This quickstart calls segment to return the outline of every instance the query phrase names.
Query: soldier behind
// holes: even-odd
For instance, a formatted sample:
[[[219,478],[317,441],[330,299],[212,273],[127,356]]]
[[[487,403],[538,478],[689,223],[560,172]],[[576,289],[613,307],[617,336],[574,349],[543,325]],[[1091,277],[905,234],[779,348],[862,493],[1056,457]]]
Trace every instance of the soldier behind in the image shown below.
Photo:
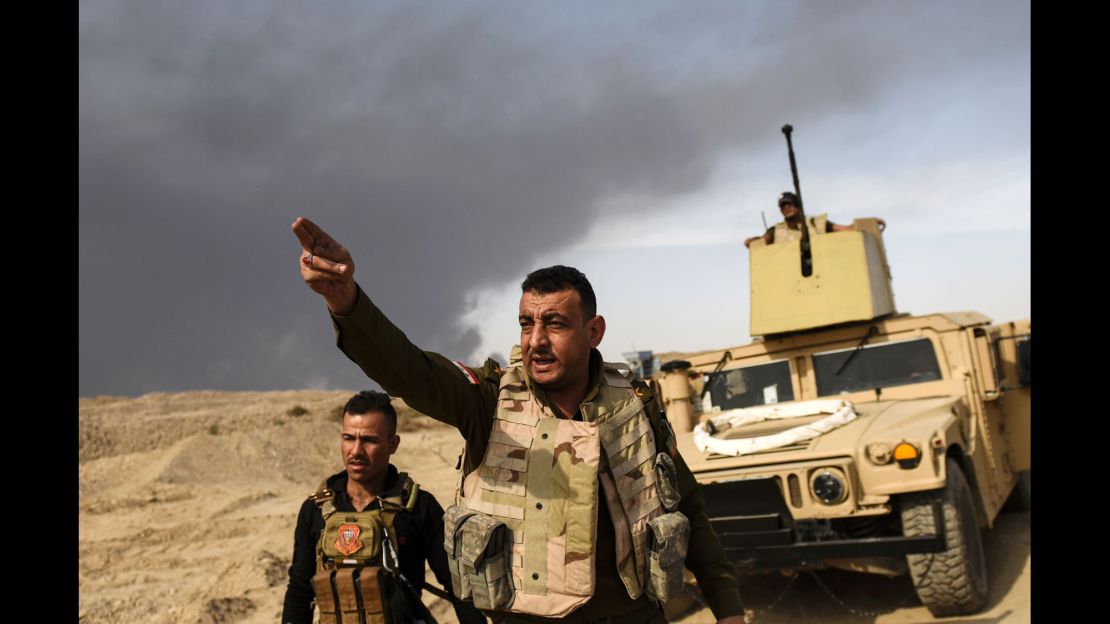
[[[404,473],[400,473],[388,460],[397,449],[401,438],[396,434],[397,416],[387,394],[365,390],[348,400],[342,418],[341,451],[346,469],[326,479],[300,509],[295,532],[294,551],[281,622],[285,624],[312,624],[314,600],[321,613],[320,624],[337,623],[337,610],[343,622],[360,622],[358,611],[362,611],[367,624],[413,622],[427,617],[419,596],[423,585],[425,559],[441,584],[450,592],[450,574],[443,546],[443,509],[432,495],[422,490]],[[470,604],[453,599],[455,611],[462,624],[484,623],[487,619]]]
[[[606,331],[591,286],[582,273],[562,265],[533,272],[524,280],[519,309],[521,343],[504,371],[492,360],[474,369],[418,348],[380,311],[355,282],[351,254],[311,221],[300,217],[292,225],[304,251],[300,259],[302,279],[327,302],[341,350],[387,391],[426,415],[457,427],[467,441],[463,483],[444,519],[446,548],[454,590],[502,623],[549,622],[626,624],[666,622],[660,605],[683,589],[683,565],[694,573],[705,599],[721,624],[744,623],[735,573],[710,525],[699,488],[675,446],[675,438],[647,384],[633,383],[603,360],[596,349]]]
[[[763,235],[751,237],[744,241],[745,247],[750,247],[751,243],[762,238],[766,244],[796,240],[801,240],[801,231],[802,213],[799,207],[797,196],[791,192],[784,192],[779,196],[778,204],[784,220],[767,230]],[[856,230],[855,226],[846,226],[833,223],[827,220],[825,213],[805,218],[810,236],[837,231],[847,231]],[[885,221],[877,219],[880,229],[885,229]]]

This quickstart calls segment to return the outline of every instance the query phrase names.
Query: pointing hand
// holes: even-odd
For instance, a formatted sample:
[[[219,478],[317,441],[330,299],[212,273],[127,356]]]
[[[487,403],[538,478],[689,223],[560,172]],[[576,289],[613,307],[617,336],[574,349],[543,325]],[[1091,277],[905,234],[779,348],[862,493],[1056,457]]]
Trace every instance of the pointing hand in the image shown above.
[[[300,242],[303,250],[300,257],[300,267],[302,279],[314,291],[323,296],[332,313],[341,316],[349,314],[354,307],[357,295],[357,288],[354,281],[354,273],[355,267],[350,253],[322,229],[307,218],[298,217],[292,225],[292,230]]]

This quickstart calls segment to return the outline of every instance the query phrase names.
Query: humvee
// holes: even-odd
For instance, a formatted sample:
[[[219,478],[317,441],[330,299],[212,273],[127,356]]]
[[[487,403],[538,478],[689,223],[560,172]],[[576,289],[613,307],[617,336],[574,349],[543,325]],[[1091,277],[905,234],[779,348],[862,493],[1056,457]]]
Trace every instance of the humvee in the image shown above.
[[[896,311],[882,235],[875,219],[856,219],[854,230],[810,236],[811,273],[805,277],[799,269],[800,241],[751,244],[751,343],[730,348],[668,355],[651,375],[669,420],[677,432],[679,450],[703,489],[708,515],[726,551],[740,571],[816,569],[829,566],[888,575],[910,574],[920,601],[936,616],[973,613],[984,608],[987,595],[987,569],[980,531],[991,527],[1003,506],[1028,508],[1030,497],[1030,320],[995,323],[981,313],[965,311],[913,315]]]

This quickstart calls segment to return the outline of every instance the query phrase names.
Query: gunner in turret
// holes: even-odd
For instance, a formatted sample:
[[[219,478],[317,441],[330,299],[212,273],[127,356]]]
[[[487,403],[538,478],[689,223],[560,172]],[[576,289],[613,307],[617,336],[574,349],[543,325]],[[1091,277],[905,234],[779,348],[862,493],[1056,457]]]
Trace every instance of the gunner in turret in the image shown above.
[[[767,229],[763,235],[748,238],[743,242],[749,248],[751,243],[762,238],[766,244],[772,244],[776,242],[784,242],[801,239],[802,212],[800,208],[798,199],[795,193],[787,191],[779,195],[778,202],[784,220]],[[818,234],[840,231],[850,231],[856,229],[854,225],[841,225],[828,221],[826,214],[820,214],[813,217],[806,217],[805,220],[811,236]],[[886,223],[881,219],[877,219],[880,229],[885,229]]]

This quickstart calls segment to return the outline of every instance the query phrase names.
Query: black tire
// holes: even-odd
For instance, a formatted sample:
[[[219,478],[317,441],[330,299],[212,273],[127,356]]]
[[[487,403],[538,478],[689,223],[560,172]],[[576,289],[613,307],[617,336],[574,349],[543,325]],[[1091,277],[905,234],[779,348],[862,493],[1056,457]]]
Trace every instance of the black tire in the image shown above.
[[[1030,470],[1026,470],[1019,473],[1017,482],[1012,493],[1007,500],[1003,507],[1003,511],[1008,512],[1030,511],[1031,507]]]
[[[904,535],[911,536],[934,534],[933,502],[938,500],[942,503],[947,550],[942,552],[907,555],[907,561],[915,590],[921,601],[934,616],[966,615],[981,611],[986,603],[988,588],[986,561],[970,488],[958,463],[949,457],[946,462],[947,476],[945,487],[941,490],[903,495],[901,502],[901,517]]]

